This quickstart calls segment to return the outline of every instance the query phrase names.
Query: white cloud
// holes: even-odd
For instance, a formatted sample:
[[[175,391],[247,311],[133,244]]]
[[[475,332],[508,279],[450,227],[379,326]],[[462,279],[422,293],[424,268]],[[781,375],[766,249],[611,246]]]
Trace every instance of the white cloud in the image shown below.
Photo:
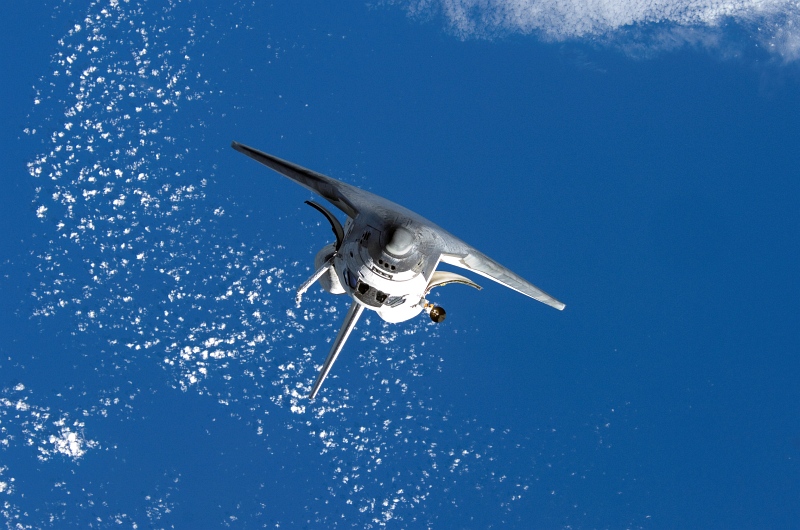
[[[714,36],[725,29],[730,23],[749,32],[756,41],[787,60],[800,59],[800,3],[796,0],[411,0],[406,3],[408,11],[415,15],[441,13],[448,21],[455,33],[464,38],[483,37],[514,33],[535,34],[549,41],[589,39],[607,41],[617,39],[630,41],[632,36],[655,48],[663,46],[670,48],[679,43],[707,45],[718,41]]]

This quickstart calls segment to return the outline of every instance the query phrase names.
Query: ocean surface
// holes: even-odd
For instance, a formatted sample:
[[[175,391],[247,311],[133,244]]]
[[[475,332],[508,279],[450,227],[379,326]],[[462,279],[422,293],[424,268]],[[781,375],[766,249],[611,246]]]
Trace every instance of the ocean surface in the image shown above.
[[[764,42],[748,35],[746,2],[729,14],[732,27],[721,33],[703,17],[641,19],[646,36],[615,37],[616,25],[568,30],[534,21],[523,31],[498,19],[477,28],[460,10],[426,10],[423,2],[332,5],[320,1],[273,7],[238,1],[219,7],[196,2],[95,0],[7,5],[4,60],[0,258],[0,518],[7,528],[793,528],[800,522],[800,285],[796,269],[800,252],[800,94],[791,31],[773,24]],[[296,307],[294,291],[312,273],[314,254],[332,238],[326,220],[304,204],[310,193],[229,148],[233,139],[385,196],[433,220],[568,304],[561,313],[477,276],[482,292],[450,285],[433,296],[449,313],[440,326],[423,317],[398,325],[364,314],[315,402],[305,398],[350,303],[313,287]]]

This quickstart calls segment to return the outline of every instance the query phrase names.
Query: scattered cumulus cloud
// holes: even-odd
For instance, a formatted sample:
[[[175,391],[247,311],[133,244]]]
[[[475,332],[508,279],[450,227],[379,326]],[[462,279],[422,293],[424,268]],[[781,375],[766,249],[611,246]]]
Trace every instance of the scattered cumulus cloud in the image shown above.
[[[535,34],[549,41],[561,41],[587,39],[617,44],[627,48],[631,41],[655,49],[673,48],[677,45],[719,45],[721,35],[728,29],[744,29],[756,46],[765,47],[788,62],[800,57],[800,3],[795,0],[411,0],[405,4],[411,15],[424,16],[439,13],[445,17],[454,32],[463,38],[483,38],[507,34]]]
[[[21,382],[12,388],[0,390],[0,452],[21,444],[35,449],[39,461],[45,462],[60,454],[73,461],[81,459],[89,449],[93,449],[99,446],[98,442],[85,437],[85,422],[71,419],[70,413],[52,410],[50,407],[35,403],[30,392]],[[0,465],[0,493],[11,493],[13,480],[1,478],[7,468]]]

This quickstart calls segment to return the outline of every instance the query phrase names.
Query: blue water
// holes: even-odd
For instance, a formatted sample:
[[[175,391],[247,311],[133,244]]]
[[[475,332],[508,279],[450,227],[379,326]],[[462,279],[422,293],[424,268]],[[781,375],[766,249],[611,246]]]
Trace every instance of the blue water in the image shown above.
[[[6,6],[5,49],[4,59],[2,161],[6,177],[0,200],[3,296],[0,350],[0,503],[6,527],[191,528],[238,527],[559,528],[794,527],[798,518],[798,345],[798,135],[797,66],[753,47],[733,57],[717,49],[656,50],[644,56],[589,40],[547,43],[529,36],[461,40],[439,19],[409,18],[400,6],[204,6],[155,2],[94,2]],[[301,203],[311,195],[228,148],[234,139],[379,193],[424,214],[568,304],[560,313],[478,277],[482,292],[453,285],[435,294],[449,315],[441,327],[420,319],[397,326],[363,318],[315,403],[304,398],[349,303],[314,288],[296,309],[293,290],[310,275],[314,254],[332,236],[323,218]]]

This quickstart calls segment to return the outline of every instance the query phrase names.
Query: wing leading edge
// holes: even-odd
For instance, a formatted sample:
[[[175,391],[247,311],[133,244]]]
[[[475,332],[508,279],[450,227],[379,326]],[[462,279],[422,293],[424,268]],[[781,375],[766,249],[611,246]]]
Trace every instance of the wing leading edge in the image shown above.
[[[354,218],[358,213],[358,206],[352,202],[352,198],[359,195],[359,189],[347,184],[252,148],[234,141],[231,145],[234,149],[244,154],[296,182],[311,191],[320,195],[337,207],[349,217]]]
[[[512,271],[493,260],[487,256],[457,239],[462,248],[455,252],[450,251],[442,255],[441,260],[445,263],[467,269],[490,279],[498,283],[561,311],[565,308],[565,304],[546,293]]]

